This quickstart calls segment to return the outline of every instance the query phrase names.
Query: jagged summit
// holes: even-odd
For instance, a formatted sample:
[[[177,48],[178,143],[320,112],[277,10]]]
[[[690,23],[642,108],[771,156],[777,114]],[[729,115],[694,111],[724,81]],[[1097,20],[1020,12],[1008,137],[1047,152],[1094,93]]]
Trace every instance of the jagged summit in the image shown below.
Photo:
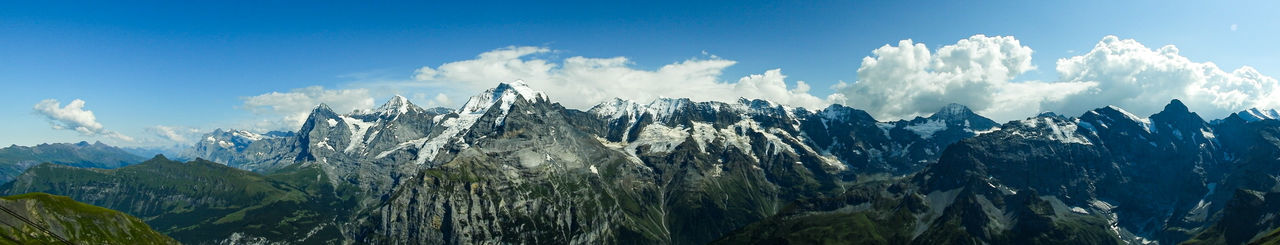
[[[322,102],[321,102],[313,108],[313,112],[322,110],[324,111],[328,111],[332,112],[332,111],[331,107],[326,104]]]
[[[945,118],[949,119],[954,118],[966,118],[976,114],[969,109],[969,108],[963,105],[956,103],[951,103],[941,108],[938,112],[936,112],[928,118]]]
[[[1096,126],[1104,128],[1109,128],[1115,125],[1127,125],[1140,128],[1144,131],[1151,132],[1151,121],[1147,118],[1137,116],[1117,106],[1109,105],[1108,106],[1088,111],[1079,117],[1082,121],[1089,122],[1091,126]]]
[[[1164,108],[1162,112],[1171,112],[1188,113],[1190,112],[1187,106],[1177,99],[1172,99]]]
[[[1150,117],[1151,119],[1164,122],[1165,123],[1178,123],[1182,124],[1195,125],[1194,127],[1205,127],[1203,120],[1198,114],[1189,110],[1187,106],[1177,99],[1173,99],[1170,103],[1166,105],[1162,111],[1155,114]]]
[[[640,113],[642,107],[646,107],[635,101],[619,98],[615,98],[606,102],[598,104],[587,111],[590,113],[605,118],[616,119],[625,116],[629,116],[636,117],[638,113]]]
[[[388,116],[401,115],[413,111],[422,111],[421,108],[413,104],[406,98],[400,95],[395,95],[373,112],[376,115]]]
[[[471,97],[459,110],[459,114],[482,114],[495,105],[500,105],[503,111],[507,111],[517,98],[522,98],[530,103],[542,101],[550,101],[544,93],[531,88],[522,80],[517,80],[510,83],[501,83],[495,88],[489,89],[482,93]]]
[[[1123,118],[1128,119],[1132,121],[1147,121],[1147,119],[1143,117],[1140,117],[1117,106],[1113,105],[1108,105],[1108,106],[1092,110],[1085,114],[1093,113],[1105,115],[1113,115],[1120,116]]]
[[[1236,113],[1237,117],[1246,121],[1246,122],[1250,122],[1271,119],[1273,120],[1280,119],[1280,111],[1273,109],[1268,110],[1264,110],[1256,108],[1252,108]]]
[[[397,94],[395,95],[385,103],[377,109],[380,112],[391,112],[406,113],[408,110],[408,108],[411,104],[408,99],[402,96]]]
[[[865,111],[837,104],[832,104],[819,112],[821,116],[829,120],[842,121],[865,121],[876,122],[875,118]]]

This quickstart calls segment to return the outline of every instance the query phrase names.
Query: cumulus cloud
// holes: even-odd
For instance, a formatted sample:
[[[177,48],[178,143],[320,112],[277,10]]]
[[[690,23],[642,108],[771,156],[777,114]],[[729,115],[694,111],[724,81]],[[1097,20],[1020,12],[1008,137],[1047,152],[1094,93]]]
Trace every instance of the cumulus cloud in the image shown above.
[[[1277,80],[1247,66],[1226,73],[1211,62],[1194,62],[1180,55],[1178,49],[1171,45],[1151,50],[1135,40],[1106,36],[1091,50],[1084,54],[1058,60],[1056,70],[1059,76],[1058,81],[1013,81],[1017,76],[1036,68],[1030,63],[1033,50],[1012,37],[977,35],[943,47],[933,53],[923,44],[904,39],[895,46],[886,45],[873,51],[873,55],[866,57],[858,71],[859,80],[851,84],[840,83],[833,87],[854,107],[865,109],[882,120],[928,115],[948,103],[962,103],[982,114],[998,120],[1021,119],[1046,110],[1071,115],[1107,105],[1116,105],[1142,115],[1157,113],[1171,99],[1180,99],[1207,118],[1220,118],[1230,113],[1253,107],[1270,108],[1280,106],[1280,90]]]
[[[338,113],[346,113],[358,110],[367,110],[373,107],[374,100],[367,89],[326,89],[321,86],[312,86],[304,88],[294,89],[288,92],[272,92],[244,98],[243,108],[257,115],[269,118],[255,123],[255,127],[267,130],[297,130],[304,122],[309,115],[310,111],[322,102]]]
[[[740,97],[768,99],[783,104],[813,108],[825,107],[830,101],[808,94],[809,86],[803,82],[797,81],[794,87],[789,88],[781,71],[777,69],[766,71],[762,74],[745,76],[734,82],[720,80],[724,69],[737,63],[711,55],[703,58],[693,58],[663,66],[655,70],[636,69],[627,57],[593,58],[577,56],[555,61],[542,57],[556,51],[541,47],[508,47],[482,53],[474,59],[447,63],[434,67],[423,67],[417,70],[414,77],[417,81],[444,86],[460,86],[464,89],[478,91],[494,86],[499,82],[506,82],[522,79],[536,89],[544,91],[553,99],[571,108],[585,109],[615,97],[645,102],[662,97],[683,97],[699,100],[733,101]]]
[[[1220,118],[1230,113],[1254,107],[1273,108],[1280,106],[1280,86],[1275,78],[1261,74],[1252,67],[1244,66],[1227,73],[1212,62],[1195,62],[1179,54],[1179,49],[1172,45],[1151,49],[1132,39],[1121,39],[1115,36],[1106,36],[1087,54],[1057,60],[1057,71],[1062,81],[1089,83],[1094,85],[1087,90],[1070,96],[1063,100],[1048,104],[1049,109],[1071,112],[1079,112],[1105,104],[1113,104],[1143,115],[1159,112],[1170,99],[1180,99],[1192,109],[1209,118]]]
[[[851,84],[837,84],[837,88],[851,106],[864,109],[881,119],[896,119],[928,115],[950,103],[964,104],[986,115],[994,114],[997,118],[1037,109],[1040,102],[1053,99],[1063,93],[1081,91],[1087,84],[1075,83],[1011,82],[1014,77],[1036,68],[1031,62],[1032,49],[1022,45],[1015,37],[975,35],[951,45],[942,46],[934,54],[922,43],[916,43],[910,39],[900,41],[897,46],[885,45],[873,51],[873,55],[864,58],[861,66],[857,71],[859,80]]]
[[[33,108],[36,113],[45,117],[50,122],[52,129],[65,130],[72,130],[86,136],[101,136],[119,140],[131,142],[133,138],[116,132],[105,129],[103,125],[96,121],[96,117],[92,111],[84,109],[85,101],[78,99],[73,100],[63,107],[57,99],[45,99],[34,105]]]

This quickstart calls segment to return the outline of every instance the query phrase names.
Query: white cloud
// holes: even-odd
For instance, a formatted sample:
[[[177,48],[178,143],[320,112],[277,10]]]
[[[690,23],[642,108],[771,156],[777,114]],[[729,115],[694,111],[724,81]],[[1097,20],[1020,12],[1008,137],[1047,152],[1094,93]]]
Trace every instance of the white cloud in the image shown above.
[[[315,105],[324,102],[339,113],[374,107],[373,98],[408,92],[416,103],[425,107],[456,105],[452,98],[465,98],[499,83],[521,79],[569,108],[585,109],[615,97],[645,102],[661,97],[690,98],[696,100],[732,101],[740,97],[766,99],[787,105],[818,109],[834,102],[866,110],[882,121],[929,115],[949,103],[961,103],[984,115],[1000,121],[1024,118],[1046,110],[1068,115],[1077,115],[1087,110],[1108,105],[1117,105],[1143,115],[1158,112],[1169,99],[1180,99],[1207,118],[1219,118],[1231,112],[1253,107],[1268,108],[1280,107],[1280,91],[1276,80],[1246,66],[1227,73],[1212,63],[1193,62],[1179,54],[1173,45],[1152,50],[1135,41],[1108,36],[1082,55],[1057,60],[1058,81],[1019,81],[1018,77],[1036,68],[1031,61],[1034,51],[1013,37],[976,35],[933,50],[909,39],[874,49],[857,70],[858,80],[851,83],[840,82],[830,87],[837,92],[823,99],[810,94],[810,85],[802,81],[789,82],[779,68],[733,80],[721,80],[724,70],[737,62],[708,54],[652,69],[637,68],[627,57],[591,58],[578,56],[561,59],[549,58],[558,51],[542,47],[507,47],[481,53],[476,58],[416,69],[412,81],[379,78],[377,82],[348,84],[352,89],[329,90],[319,86],[297,89],[284,93],[276,92],[245,98],[244,107],[254,113],[272,118],[258,123],[258,128],[296,130]]]
[[[1180,99],[1191,109],[1208,118],[1222,118],[1230,113],[1254,107],[1273,108],[1280,106],[1280,87],[1276,79],[1262,74],[1251,67],[1245,66],[1230,72],[1224,71],[1211,62],[1194,62],[1179,54],[1179,49],[1172,45],[1151,49],[1132,39],[1120,39],[1114,36],[1106,36],[1087,54],[1057,60],[1057,70],[1061,81],[1093,83],[1094,87],[1063,100],[1047,104],[1049,109],[1072,113],[1110,104],[1120,106],[1141,115],[1151,114],[1159,111],[1171,99]]]
[[[539,56],[556,52],[550,49],[539,47],[507,47],[480,54],[476,59],[452,62],[435,67],[423,67],[417,70],[414,77],[419,81],[440,86],[460,87],[462,91],[478,91],[495,86],[498,82],[506,82],[522,79],[532,87],[545,92],[554,100],[572,108],[584,109],[615,97],[645,102],[661,97],[683,97],[698,100],[733,101],[740,97],[766,99],[783,104],[813,108],[825,107],[829,102],[809,94],[807,84],[798,81],[793,88],[788,88],[784,76],[778,68],[761,74],[746,76],[735,82],[722,81],[720,77],[724,69],[737,63],[708,54],[703,58],[693,58],[663,66],[655,70],[634,69],[630,60],[624,57],[601,58],[571,57],[556,62]]]
[[[1037,68],[1030,62],[1033,50],[1012,37],[976,35],[951,45],[942,46],[934,55],[923,43],[916,43],[909,39],[900,41],[897,46],[886,45],[873,51],[873,56],[865,57],[861,66],[857,71],[859,80],[851,84],[838,84],[834,87],[847,99],[850,106],[866,110],[881,120],[887,120],[929,115],[949,103],[961,103],[983,114],[999,119],[1011,119],[1031,109],[1033,114],[1042,101],[1058,98],[1063,94],[1082,90],[1087,83],[1010,82],[1014,77]]]
[[[1230,26],[1230,30],[1233,31],[1233,32],[1238,30],[1238,25],[1236,24],[1231,24]]]
[[[1058,81],[1013,81],[1017,76],[1035,68],[1030,63],[1032,50],[1012,37],[989,37],[977,35],[951,45],[943,46],[934,54],[923,44],[904,39],[896,46],[886,45],[873,51],[873,56],[864,58],[862,66],[858,70],[859,80],[851,84],[840,83],[833,87],[848,100],[850,106],[865,109],[881,120],[893,119],[930,114],[945,104],[954,102],[964,104],[984,115],[1001,121],[1028,117],[1042,111],[1052,111],[1068,115],[1077,115],[1088,110],[1109,105],[1116,105],[1146,116],[1157,112],[1172,99],[1179,99],[1206,118],[1221,118],[1230,113],[1253,107],[1268,108],[1280,107],[1280,86],[1275,79],[1246,66],[1227,73],[1210,62],[1193,62],[1179,54],[1179,50],[1171,45],[1152,50],[1131,39],[1122,40],[1114,36],[1104,37],[1093,49],[1082,55],[1061,59],[1057,63]]]
[[[147,128],[145,130],[164,140],[170,141],[170,143],[180,143],[184,144],[193,142],[189,139],[195,138],[203,133],[204,131],[196,128],[192,128],[176,126],[155,125]]]
[[[45,99],[34,105],[33,108],[36,113],[45,117],[50,123],[52,128],[62,130],[72,130],[86,136],[102,136],[123,141],[132,142],[133,138],[116,132],[105,129],[103,125],[96,121],[96,117],[92,111],[84,109],[85,101],[78,99],[73,100],[63,107],[57,99]]]
[[[373,107],[374,100],[367,89],[341,89],[333,90],[325,89],[321,86],[313,86],[304,88],[294,89],[288,92],[273,92],[244,98],[243,108],[257,115],[269,117],[267,119],[257,122],[255,126],[262,130],[297,130],[304,122],[311,112],[318,104],[323,103],[330,107],[335,112],[341,114],[348,113],[358,109],[367,110]]]

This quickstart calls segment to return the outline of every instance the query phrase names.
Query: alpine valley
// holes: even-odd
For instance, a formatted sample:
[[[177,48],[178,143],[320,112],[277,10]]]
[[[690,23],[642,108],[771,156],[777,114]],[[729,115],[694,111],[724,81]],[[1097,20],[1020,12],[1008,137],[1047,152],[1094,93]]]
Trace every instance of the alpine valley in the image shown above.
[[[99,224],[90,237],[111,241],[201,244],[929,244],[1233,244],[1280,242],[1280,113],[1254,109],[1207,121],[1175,98],[1156,115],[1139,116],[1110,105],[1074,117],[1049,113],[1001,124],[953,103],[928,117],[880,122],[865,111],[839,105],[818,109],[789,107],[763,100],[723,102],[665,98],[645,103],[614,98],[584,111],[569,109],[519,80],[474,95],[460,108],[421,108],[397,95],[376,109],[340,114],[323,104],[317,105],[298,131],[261,133],[232,129],[217,129],[173,159],[158,155],[148,160],[99,144],[13,146],[0,151],[0,173],[25,171],[0,187],[0,207],[13,207],[62,236]],[[15,240],[50,237],[29,227],[6,235]]]

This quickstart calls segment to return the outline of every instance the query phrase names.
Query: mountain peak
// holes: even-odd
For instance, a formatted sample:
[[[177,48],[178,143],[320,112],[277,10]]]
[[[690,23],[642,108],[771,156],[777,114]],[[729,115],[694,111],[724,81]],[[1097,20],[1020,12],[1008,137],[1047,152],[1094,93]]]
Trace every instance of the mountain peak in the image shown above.
[[[317,105],[317,106],[313,108],[313,112],[318,111],[328,111],[332,112],[332,109],[326,104],[322,102]]]
[[[928,117],[930,119],[934,119],[957,120],[966,119],[975,115],[977,115],[967,107],[963,105],[956,103],[951,103],[946,105],[941,108],[937,112],[933,114]]]
[[[540,99],[543,100],[547,100],[546,96],[543,92],[535,90],[529,87],[525,81],[521,80],[517,80],[510,83],[500,83],[494,92],[496,93],[509,91],[513,91],[521,96],[526,100],[530,102],[535,102]]]
[[[966,117],[973,113],[969,108],[963,105],[956,103],[951,103],[942,107],[939,111],[929,117],[934,118],[940,117],[945,118],[959,118]]]
[[[1122,120],[1134,123],[1144,131],[1151,132],[1151,120],[1148,118],[1139,117],[1119,107],[1112,105],[1108,105],[1108,106],[1091,110],[1082,115],[1081,118],[1087,120],[1107,120],[1101,122],[1108,124]]]
[[[485,92],[471,97],[468,101],[459,111],[460,114],[472,114],[483,113],[495,105],[500,105],[504,111],[510,108],[511,104],[514,103],[517,97],[522,98],[529,102],[550,101],[544,93],[532,89],[522,80],[517,80],[510,83],[500,83],[497,87],[486,90]]]
[[[1164,108],[1162,112],[1169,112],[1188,113],[1190,112],[1187,106],[1177,99],[1172,99]]]
[[[411,110],[416,109],[416,106],[411,103],[408,99],[400,95],[395,95],[381,106],[378,109],[375,113],[381,115],[397,115],[406,113]]]
[[[1273,109],[1267,110],[1263,110],[1256,108],[1252,108],[1236,113],[1236,116],[1248,122],[1258,121],[1262,120],[1271,119],[1280,119],[1280,111]]]
[[[616,119],[626,115],[638,114],[641,109],[639,108],[645,107],[637,102],[616,97],[613,99],[590,108],[588,112],[589,112],[598,116],[607,118]]]

